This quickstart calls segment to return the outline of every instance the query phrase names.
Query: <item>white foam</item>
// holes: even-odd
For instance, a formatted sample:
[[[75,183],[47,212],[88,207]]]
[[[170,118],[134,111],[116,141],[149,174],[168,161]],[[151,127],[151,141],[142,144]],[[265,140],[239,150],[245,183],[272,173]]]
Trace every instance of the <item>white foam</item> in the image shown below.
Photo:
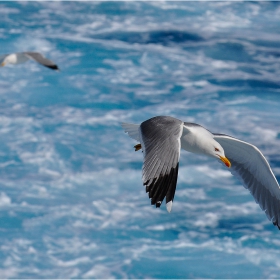
[[[195,221],[194,220],[194,225],[198,227],[211,227],[213,228],[217,226],[218,225],[219,217],[220,216],[215,213],[213,213],[209,212],[211,213],[206,213],[204,216],[199,219]]]
[[[8,196],[3,192],[1,192],[0,197],[0,207],[2,206],[6,206],[11,205],[11,198]]]
[[[91,261],[89,257],[81,257],[68,261],[64,261],[56,258],[54,261],[55,261],[58,266],[63,267],[68,267],[77,266],[78,264],[85,263],[90,263]]]
[[[100,278],[115,279],[115,278],[110,272],[110,268],[104,265],[100,264],[96,264],[88,271],[82,275],[84,279],[85,278]]]

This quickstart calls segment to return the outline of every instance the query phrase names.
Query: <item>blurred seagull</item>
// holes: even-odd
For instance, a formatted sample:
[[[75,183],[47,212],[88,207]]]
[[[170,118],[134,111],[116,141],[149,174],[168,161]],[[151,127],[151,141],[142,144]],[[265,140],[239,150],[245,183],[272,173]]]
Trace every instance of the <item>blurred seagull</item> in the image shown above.
[[[53,62],[50,60],[45,58],[41,53],[35,52],[19,52],[21,53],[16,53],[8,54],[1,56],[0,57],[0,62],[2,67],[8,64],[18,64],[23,63],[31,59],[35,61],[44,66],[54,70],[59,70],[58,66]]]
[[[220,160],[228,167],[232,174],[238,177],[242,182],[245,188],[249,189],[255,200],[265,212],[269,220],[280,229],[280,190],[279,185],[267,161],[258,148],[251,144],[227,135],[212,133],[198,124],[185,122],[175,118],[167,116],[157,116],[142,122],[140,125],[136,124],[122,123],[122,126],[130,137],[140,142],[135,147],[135,151],[142,149],[144,157],[142,172],[143,185],[146,186],[146,191],[151,199],[151,204],[160,207],[163,200],[166,198],[166,206],[169,213],[171,210],[176,188],[178,172],[180,152],[181,148],[192,153],[206,155]]]

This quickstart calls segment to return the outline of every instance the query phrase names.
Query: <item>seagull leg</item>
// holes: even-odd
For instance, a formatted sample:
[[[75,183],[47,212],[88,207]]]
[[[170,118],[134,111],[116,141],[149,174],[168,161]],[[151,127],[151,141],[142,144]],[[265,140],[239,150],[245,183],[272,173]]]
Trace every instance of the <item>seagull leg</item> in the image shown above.
[[[136,151],[140,150],[142,148],[141,145],[142,144],[138,144],[134,146],[135,150]]]

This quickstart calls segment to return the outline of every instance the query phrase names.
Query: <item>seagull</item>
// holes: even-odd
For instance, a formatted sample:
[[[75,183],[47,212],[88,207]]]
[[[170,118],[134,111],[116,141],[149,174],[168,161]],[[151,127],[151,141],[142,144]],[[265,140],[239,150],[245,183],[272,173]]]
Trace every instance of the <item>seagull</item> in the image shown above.
[[[220,160],[232,173],[240,179],[245,188],[249,190],[260,207],[266,214],[269,220],[280,229],[280,187],[265,157],[257,147],[251,144],[228,135],[222,134],[212,133],[201,125],[195,123],[185,122],[169,116],[157,116],[143,122],[140,124],[122,123],[122,127],[129,136],[141,143],[134,146],[136,151],[142,149],[144,158],[142,170],[142,180],[151,201],[151,204],[160,207],[165,197],[167,211],[171,212],[177,182],[180,152],[181,148],[189,152],[205,155]]]
[[[35,61],[44,66],[54,70],[59,70],[58,66],[55,63],[48,59],[44,57],[41,53],[37,52],[20,52],[18,53],[14,53],[2,55],[0,58],[1,65],[2,67],[8,64],[18,64],[23,63],[29,60],[30,59]]]

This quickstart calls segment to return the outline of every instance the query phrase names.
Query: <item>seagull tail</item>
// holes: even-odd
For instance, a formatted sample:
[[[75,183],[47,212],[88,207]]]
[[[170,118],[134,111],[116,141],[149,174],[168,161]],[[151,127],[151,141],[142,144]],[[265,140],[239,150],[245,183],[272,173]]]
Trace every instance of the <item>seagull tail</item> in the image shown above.
[[[139,131],[139,129],[140,125],[136,124],[126,123],[122,123],[121,125],[126,133],[128,133],[128,134],[131,138],[136,140],[140,142]]]

